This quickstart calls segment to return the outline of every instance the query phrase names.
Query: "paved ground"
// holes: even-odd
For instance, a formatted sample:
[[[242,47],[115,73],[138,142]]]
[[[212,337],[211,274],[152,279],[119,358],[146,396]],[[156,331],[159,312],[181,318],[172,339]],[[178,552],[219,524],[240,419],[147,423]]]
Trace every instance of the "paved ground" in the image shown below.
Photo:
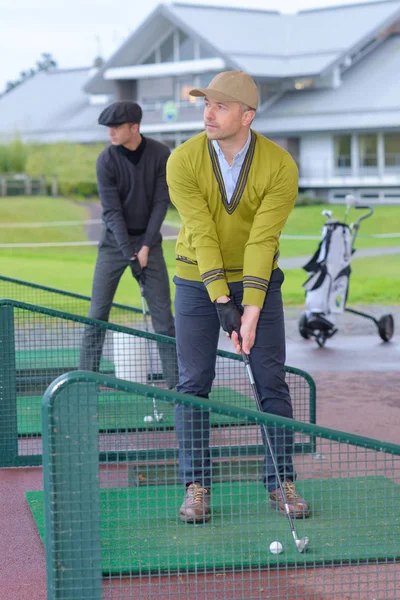
[[[287,353],[287,364],[308,371],[344,372],[359,371],[398,371],[400,364],[400,306],[357,305],[353,308],[373,315],[376,319],[387,313],[391,313],[395,320],[395,334],[390,343],[383,342],[379,336],[376,325],[368,319],[348,313],[339,316],[337,320],[338,332],[334,337],[327,341],[323,348],[319,348],[315,341],[302,339],[298,331],[298,321],[302,308],[285,308],[285,318]],[[220,348],[232,351],[232,345],[222,332],[220,339]]]

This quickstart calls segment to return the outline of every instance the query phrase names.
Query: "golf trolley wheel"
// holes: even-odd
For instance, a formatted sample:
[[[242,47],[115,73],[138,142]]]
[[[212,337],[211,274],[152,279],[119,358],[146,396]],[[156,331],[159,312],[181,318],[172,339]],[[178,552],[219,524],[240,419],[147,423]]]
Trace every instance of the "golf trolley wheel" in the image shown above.
[[[317,343],[319,347],[323,347],[326,341],[327,337],[324,333],[320,333],[315,336],[315,338]]]
[[[306,313],[303,312],[300,316],[299,320],[299,324],[298,326],[300,335],[305,339],[309,339],[310,337],[310,333],[307,327],[308,322],[307,321],[307,317]]]
[[[383,341],[388,342],[392,338],[394,331],[394,320],[392,314],[384,314],[379,320],[377,324],[380,337]]]

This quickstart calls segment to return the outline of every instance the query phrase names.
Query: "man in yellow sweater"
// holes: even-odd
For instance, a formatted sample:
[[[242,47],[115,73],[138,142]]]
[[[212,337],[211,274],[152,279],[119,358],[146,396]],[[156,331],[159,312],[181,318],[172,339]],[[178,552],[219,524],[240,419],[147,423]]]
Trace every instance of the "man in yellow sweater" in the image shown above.
[[[298,172],[295,162],[285,150],[250,128],[259,102],[257,88],[252,78],[241,71],[230,71],[217,74],[206,89],[191,90],[190,95],[204,97],[205,132],[195,136],[174,150],[167,163],[167,180],[171,200],[181,215],[182,226],[176,245],[176,276],[175,317],[179,375],[177,391],[205,398],[209,395],[215,375],[215,365],[220,325],[231,338],[238,352],[242,348],[249,356],[264,412],[292,418],[292,406],[284,371],[285,353],[284,318],[281,291],[284,276],[278,265],[280,234],[295,203],[298,189]],[[204,522],[210,520],[211,465],[209,447],[209,412],[177,405],[175,419],[179,451],[179,469],[186,491],[179,515],[184,522]],[[299,495],[294,485],[295,475],[292,461],[293,435],[287,430],[270,428],[271,441],[292,517],[308,517],[309,504]],[[270,503],[284,514],[285,509],[271,457],[267,451],[264,464],[263,480],[270,496]]]

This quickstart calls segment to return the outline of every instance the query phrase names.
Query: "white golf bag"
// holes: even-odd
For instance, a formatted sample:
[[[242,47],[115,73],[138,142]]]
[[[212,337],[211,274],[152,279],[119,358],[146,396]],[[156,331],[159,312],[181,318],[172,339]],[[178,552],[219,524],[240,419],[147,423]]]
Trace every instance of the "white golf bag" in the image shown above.
[[[347,298],[350,274],[351,270],[350,265],[352,253],[352,235],[348,225],[338,222],[331,222],[324,225],[322,233],[322,240],[316,252],[309,262],[303,267],[310,276],[303,286],[306,291],[306,297],[305,308],[308,321],[310,321],[315,317],[323,317],[330,322],[333,328],[335,321],[335,314],[343,313]]]

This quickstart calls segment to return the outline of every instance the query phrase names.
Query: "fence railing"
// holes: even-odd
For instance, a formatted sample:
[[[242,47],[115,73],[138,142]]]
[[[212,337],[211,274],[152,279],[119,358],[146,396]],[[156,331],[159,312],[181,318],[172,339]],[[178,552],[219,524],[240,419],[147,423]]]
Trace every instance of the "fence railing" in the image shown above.
[[[28,281],[0,275],[0,299],[6,298],[34,305],[37,305],[87,317],[91,300],[90,296],[80,294]],[[136,307],[114,302],[112,305],[109,320],[121,324],[126,324],[131,326],[142,322],[143,317],[142,310]]]
[[[31,492],[26,495],[46,548],[48,600],[88,600],[142,598],[180,600],[255,599],[289,600],[396,599],[400,585],[399,559],[400,446],[213,401],[206,400],[87,372],[65,374],[50,385],[44,397],[42,408],[44,468],[44,492]],[[155,400],[162,411],[173,405],[189,407],[229,421],[229,426],[223,430],[225,454],[219,457],[220,468],[213,479],[210,495],[210,521],[193,525],[180,520],[179,508],[184,496],[184,486],[178,482],[176,462],[166,455],[154,456],[149,450],[153,445],[155,433],[149,429],[141,434],[142,458],[129,462],[129,435],[109,443],[107,453],[118,446],[121,461],[99,461],[104,442],[99,432],[99,390],[102,386],[133,399],[146,398],[149,412]],[[309,518],[296,518],[291,526],[270,499],[262,471],[264,447],[261,443],[259,456],[249,452],[260,427],[266,427],[269,437],[299,435],[315,439],[318,451],[317,459],[303,452],[294,457],[297,490],[309,504]],[[309,537],[309,551],[300,554],[293,540],[292,526],[298,538]],[[126,402],[123,415],[126,420],[138,404]],[[158,447],[165,448],[170,442],[168,432],[163,432]],[[240,445],[243,451],[240,460],[229,449]],[[281,552],[270,552],[270,546],[278,540],[281,545]]]
[[[0,174],[0,197],[25,195],[23,196],[46,196],[48,192],[46,180],[45,176],[37,177],[31,177],[25,174]]]

